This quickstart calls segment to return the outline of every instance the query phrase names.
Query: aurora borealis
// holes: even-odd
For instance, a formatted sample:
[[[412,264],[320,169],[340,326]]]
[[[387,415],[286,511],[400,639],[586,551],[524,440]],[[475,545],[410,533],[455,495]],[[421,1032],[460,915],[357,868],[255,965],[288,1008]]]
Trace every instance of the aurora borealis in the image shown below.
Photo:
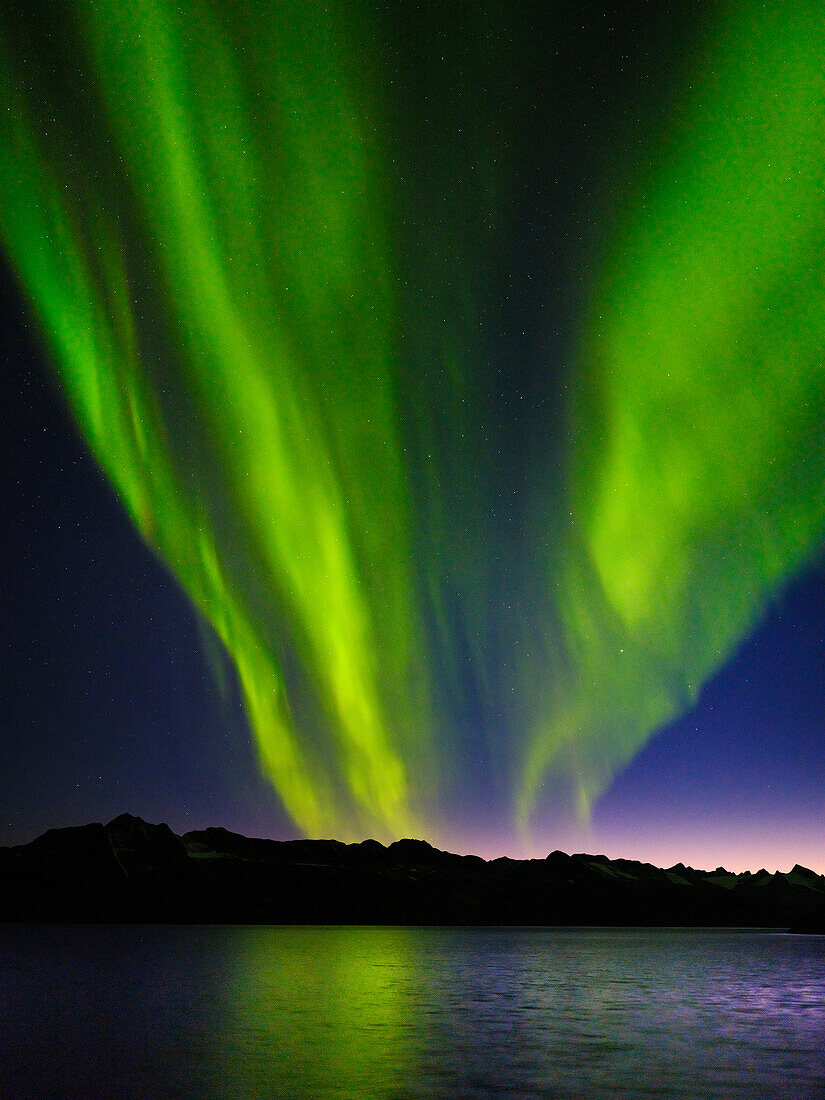
[[[263,775],[298,832],[349,839],[420,834],[437,843],[528,844],[561,823],[586,823],[624,770],[660,730],[687,713],[797,575],[821,562],[825,311],[825,25],[815,4],[679,6],[454,5],[446,12],[411,4],[88,2],[6,6],[2,15],[0,221],[3,246],[81,434],[146,544],[170,570],[197,611],[214,664],[233,668]]]

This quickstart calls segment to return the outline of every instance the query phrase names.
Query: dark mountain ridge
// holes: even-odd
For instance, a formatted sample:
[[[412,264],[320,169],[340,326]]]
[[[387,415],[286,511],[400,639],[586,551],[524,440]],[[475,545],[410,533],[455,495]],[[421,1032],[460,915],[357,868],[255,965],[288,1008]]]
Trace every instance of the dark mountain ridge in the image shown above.
[[[29,844],[0,849],[0,921],[142,921],[203,923],[617,925],[766,927],[825,932],[825,877],[798,865],[788,873],[704,871],[678,864],[666,870],[636,861],[554,851],[544,859],[517,860],[504,857],[488,861],[438,850],[424,841],[405,839],[386,846],[372,839],[353,845],[331,840],[279,841],[249,838],[218,827],[177,835],[165,824],[153,825],[125,813],[108,823],[50,830]]]

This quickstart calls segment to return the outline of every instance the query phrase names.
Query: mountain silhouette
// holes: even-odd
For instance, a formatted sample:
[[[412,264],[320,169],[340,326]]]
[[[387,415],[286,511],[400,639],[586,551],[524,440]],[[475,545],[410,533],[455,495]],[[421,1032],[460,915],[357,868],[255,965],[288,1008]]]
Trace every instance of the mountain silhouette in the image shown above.
[[[421,840],[402,839],[386,847],[373,839],[352,845],[333,840],[279,841],[249,838],[217,827],[176,835],[166,824],[152,824],[125,813],[108,823],[50,830],[29,844],[0,849],[0,921],[119,921],[319,924],[712,926],[776,928],[825,933],[825,877],[798,865],[788,873],[704,871],[678,864],[666,870],[636,861],[554,851],[543,859],[484,859],[442,851]]]

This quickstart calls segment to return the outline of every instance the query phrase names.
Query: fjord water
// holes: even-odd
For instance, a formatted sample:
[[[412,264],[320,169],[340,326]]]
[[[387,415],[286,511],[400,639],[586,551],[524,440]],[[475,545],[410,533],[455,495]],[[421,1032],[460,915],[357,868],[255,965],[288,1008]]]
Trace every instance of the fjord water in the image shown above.
[[[387,928],[0,925],[0,1094],[5,1100],[150,1099],[364,1098],[461,1097],[634,1098],[809,1098],[825,1096],[825,937],[799,937],[757,932],[641,929]]]

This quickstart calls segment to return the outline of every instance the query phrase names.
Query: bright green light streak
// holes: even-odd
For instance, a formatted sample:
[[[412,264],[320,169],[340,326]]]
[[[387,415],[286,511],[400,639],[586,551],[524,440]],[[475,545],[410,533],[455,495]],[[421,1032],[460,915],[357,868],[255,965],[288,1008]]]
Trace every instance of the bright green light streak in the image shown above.
[[[758,618],[772,592],[822,545],[825,522],[823,432],[825,307],[825,24],[817,5],[795,4],[774,10],[733,5],[704,63],[701,80],[652,178],[622,226],[610,250],[581,344],[582,369],[572,416],[570,510],[576,532],[554,565],[569,671],[551,694],[526,759],[520,805],[523,820],[531,813],[547,773],[566,775],[582,816],[620,768],[664,722],[685,708]]]
[[[381,169],[364,120],[369,106],[357,67],[340,47],[338,19],[309,4],[271,5],[263,31],[257,19],[239,19],[240,41],[210,6],[145,0],[137,4],[79,4],[80,43],[89,47],[102,98],[87,115],[93,135],[67,154],[30,116],[5,64],[2,200],[3,239],[40,316],[66,389],[85,433],[142,532],[169,563],[235,659],[262,761],[293,818],[310,834],[372,831],[395,836],[413,828],[408,775],[428,758],[426,707],[409,567],[406,493],[395,409],[392,349],[394,304],[382,223]],[[295,737],[280,657],[288,633],[318,711],[314,728]],[[162,304],[148,324],[142,320],[141,279]]]

